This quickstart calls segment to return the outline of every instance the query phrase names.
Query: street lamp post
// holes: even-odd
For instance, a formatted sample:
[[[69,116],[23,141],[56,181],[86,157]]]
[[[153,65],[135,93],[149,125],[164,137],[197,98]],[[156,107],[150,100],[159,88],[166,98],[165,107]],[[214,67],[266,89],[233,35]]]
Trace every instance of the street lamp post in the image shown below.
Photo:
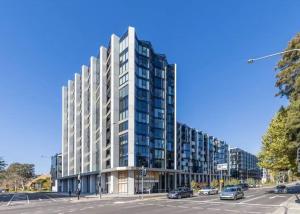
[[[256,61],[268,58],[275,56],[280,55],[291,52],[296,51],[300,51],[300,49],[298,48],[294,48],[296,49],[292,49],[284,51],[278,52],[271,54],[256,58],[248,59],[247,63],[248,62],[250,64],[255,62]]]

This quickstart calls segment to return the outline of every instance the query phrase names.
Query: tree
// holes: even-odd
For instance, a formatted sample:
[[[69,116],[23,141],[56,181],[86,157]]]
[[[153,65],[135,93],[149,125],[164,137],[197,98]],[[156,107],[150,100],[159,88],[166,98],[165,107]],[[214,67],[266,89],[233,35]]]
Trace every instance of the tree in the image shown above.
[[[238,179],[232,178],[229,180],[225,180],[224,184],[225,186],[230,185],[236,185],[240,184],[240,181]]]
[[[7,164],[5,162],[1,156],[0,158],[0,171],[3,171]]]
[[[277,95],[282,96],[286,96],[289,100],[293,99],[296,94],[299,94],[299,90],[298,92],[296,85],[300,72],[300,65],[299,61],[300,57],[300,52],[298,51],[294,51],[286,53],[282,56],[282,59],[278,62],[277,69],[279,69],[279,71],[276,76],[277,78],[276,86],[280,89]],[[298,34],[290,41],[286,50],[296,49],[300,49],[300,34]]]
[[[262,149],[258,157],[259,161],[259,165],[263,168],[269,169],[275,172],[286,171],[290,169],[295,172],[296,167],[294,153],[295,149],[293,145],[291,145],[288,139],[288,132],[286,128],[287,120],[288,110],[282,107],[272,120],[265,135],[263,136],[262,143]]]
[[[25,186],[26,182],[27,182],[34,177],[34,165],[32,164],[25,164],[17,163],[14,163],[10,164],[6,171],[6,176],[9,181],[10,181],[9,186],[13,187],[15,191],[21,186],[23,191],[25,188]]]
[[[213,179],[215,180],[211,181],[210,186],[215,187],[213,188],[218,188],[219,186],[219,181],[217,179]]]

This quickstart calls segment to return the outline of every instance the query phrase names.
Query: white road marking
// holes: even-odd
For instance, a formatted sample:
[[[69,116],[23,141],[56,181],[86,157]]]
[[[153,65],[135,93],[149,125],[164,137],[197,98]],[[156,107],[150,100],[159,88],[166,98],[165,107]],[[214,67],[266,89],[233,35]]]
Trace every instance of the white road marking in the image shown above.
[[[8,207],[10,205],[12,201],[15,196],[15,193],[7,204]]]
[[[246,212],[248,213],[259,214],[263,212],[250,211]]]
[[[203,209],[205,208],[199,207],[192,207],[192,209]]]
[[[27,204],[29,204],[29,199],[28,195],[26,195],[27,199]]]
[[[261,195],[261,196],[256,197],[246,200],[245,200],[239,203],[243,203],[255,200],[261,198],[265,197],[265,195]]]
[[[276,195],[274,196],[269,197],[269,199],[270,199],[279,198],[277,197],[281,198],[286,196]]]
[[[208,208],[206,209],[219,211],[222,209],[216,208]]]
[[[183,208],[187,208],[189,207],[183,206],[178,206],[176,207]]]
[[[241,211],[234,210],[224,209],[224,211],[229,212],[241,213],[239,212]]]

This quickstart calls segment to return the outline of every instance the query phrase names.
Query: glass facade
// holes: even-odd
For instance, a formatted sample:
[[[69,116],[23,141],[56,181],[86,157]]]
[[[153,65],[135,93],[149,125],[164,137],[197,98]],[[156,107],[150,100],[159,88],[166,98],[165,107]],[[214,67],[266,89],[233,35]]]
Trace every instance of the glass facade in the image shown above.
[[[136,39],[136,48],[135,52],[136,56],[135,61],[135,124],[135,165],[139,167],[143,166],[151,168],[161,168],[174,169],[174,119],[175,115],[174,108],[174,90],[175,84],[174,69],[174,65],[169,65],[165,56],[155,53],[150,43]]]
[[[230,162],[231,176],[238,179],[243,180],[247,179],[248,178],[261,179],[261,170],[257,164],[258,164],[258,160],[256,156],[238,148],[232,148],[234,149],[230,149]]]
[[[217,164],[225,163],[229,163],[229,156],[228,145],[223,141],[221,141],[214,137],[203,133],[204,132],[199,131],[184,124],[177,123],[177,168],[183,172],[188,174],[193,173],[197,173],[210,177],[206,180],[212,180],[219,177],[219,171],[217,171]],[[223,172],[223,176],[227,176],[229,172]]]
[[[120,51],[119,58],[120,56],[119,67],[120,65],[119,74],[119,122],[121,122],[119,125],[119,166],[128,166],[128,38],[127,33],[120,41]]]

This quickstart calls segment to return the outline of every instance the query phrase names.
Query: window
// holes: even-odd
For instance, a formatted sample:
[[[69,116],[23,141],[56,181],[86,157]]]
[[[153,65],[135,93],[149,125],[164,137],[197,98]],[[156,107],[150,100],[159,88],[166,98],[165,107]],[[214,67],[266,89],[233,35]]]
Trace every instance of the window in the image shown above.
[[[128,47],[128,37],[127,37],[123,39],[120,43],[120,53]]]
[[[138,99],[148,101],[149,99],[149,92],[147,90],[137,89],[136,91],[136,95]]]
[[[154,137],[157,138],[164,138],[164,131],[161,129],[154,128],[153,131]]]
[[[127,189],[128,185],[127,186],[128,178],[128,172],[124,171],[126,172],[119,172],[118,183],[119,187],[119,191],[117,192],[122,193],[127,193],[128,191],[128,187]]]
[[[136,132],[137,134],[148,135],[149,133],[149,128],[147,124],[143,123],[136,122]]]
[[[119,98],[123,98],[127,96],[128,96],[128,85],[125,86],[119,90]]]
[[[156,75],[154,76],[164,79],[165,77],[165,75],[164,70],[163,70],[156,68],[155,69],[154,74]]]
[[[121,86],[126,83],[128,82],[128,73],[119,78],[119,85]]]
[[[149,90],[149,81],[143,79],[137,78],[137,86],[140,88],[144,89]]]
[[[163,89],[164,87],[164,83],[163,79],[162,79],[155,77],[154,80],[154,85],[156,88],[160,88]]]
[[[154,111],[154,116],[157,118],[164,119],[164,110],[163,109],[159,109],[155,108]]]
[[[128,110],[126,110],[124,111],[119,113],[119,118],[120,122],[122,120],[124,120],[128,118]]]
[[[128,61],[126,62],[121,65],[120,66],[119,75],[121,75],[128,71]]]
[[[128,51],[125,52],[120,55],[120,64],[121,64],[128,60]]]
[[[156,148],[163,149],[164,147],[164,140],[160,139],[155,139],[154,142],[154,148]]]
[[[162,150],[155,150],[154,154],[154,158],[157,159],[163,159],[164,157],[164,151]]]
[[[138,112],[137,112],[136,116],[136,120],[139,122],[144,123],[149,123],[149,115],[144,113]]]
[[[161,89],[155,88],[154,91],[154,96],[161,98],[164,98],[164,91]]]
[[[122,132],[128,130],[128,121],[126,121],[119,124],[119,132]]]
[[[136,148],[136,154],[137,156],[141,156],[148,157],[149,155],[149,148],[146,146],[137,145]]]
[[[120,99],[119,104],[119,111],[122,112],[126,110],[128,110],[128,97],[127,97]]]
[[[159,99],[155,98],[154,101],[154,106],[157,108],[163,108],[164,106],[164,101],[161,99]]]
[[[137,67],[136,70],[137,77],[138,76],[144,78],[149,79],[149,70],[141,67]]]
[[[146,58],[142,56],[138,56],[137,61],[139,63],[137,64],[146,68],[149,68],[149,62],[148,58]]]
[[[136,110],[140,111],[141,112],[149,112],[149,110],[148,103],[142,100],[136,99]]]
[[[149,49],[147,47],[140,45],[138,45],[138,53],[145,56],[149,57]]]
[[[155,128],[159,128],[163,129],[164,127],[164,121],[160,119],[154,119],[154,126]]]
[[[119,144],[122,145],[129,143],[128,142],[128,134],[126,133],[127,134],[120,135],[119,138]]]
[[[122,166],[127,166],[128,164],[128,133],[124,134],[119,136],[119,165]]]
[[[149,137],[148,136],[140,135],[136,135],[136,144],[143,145],[149,145]]]

